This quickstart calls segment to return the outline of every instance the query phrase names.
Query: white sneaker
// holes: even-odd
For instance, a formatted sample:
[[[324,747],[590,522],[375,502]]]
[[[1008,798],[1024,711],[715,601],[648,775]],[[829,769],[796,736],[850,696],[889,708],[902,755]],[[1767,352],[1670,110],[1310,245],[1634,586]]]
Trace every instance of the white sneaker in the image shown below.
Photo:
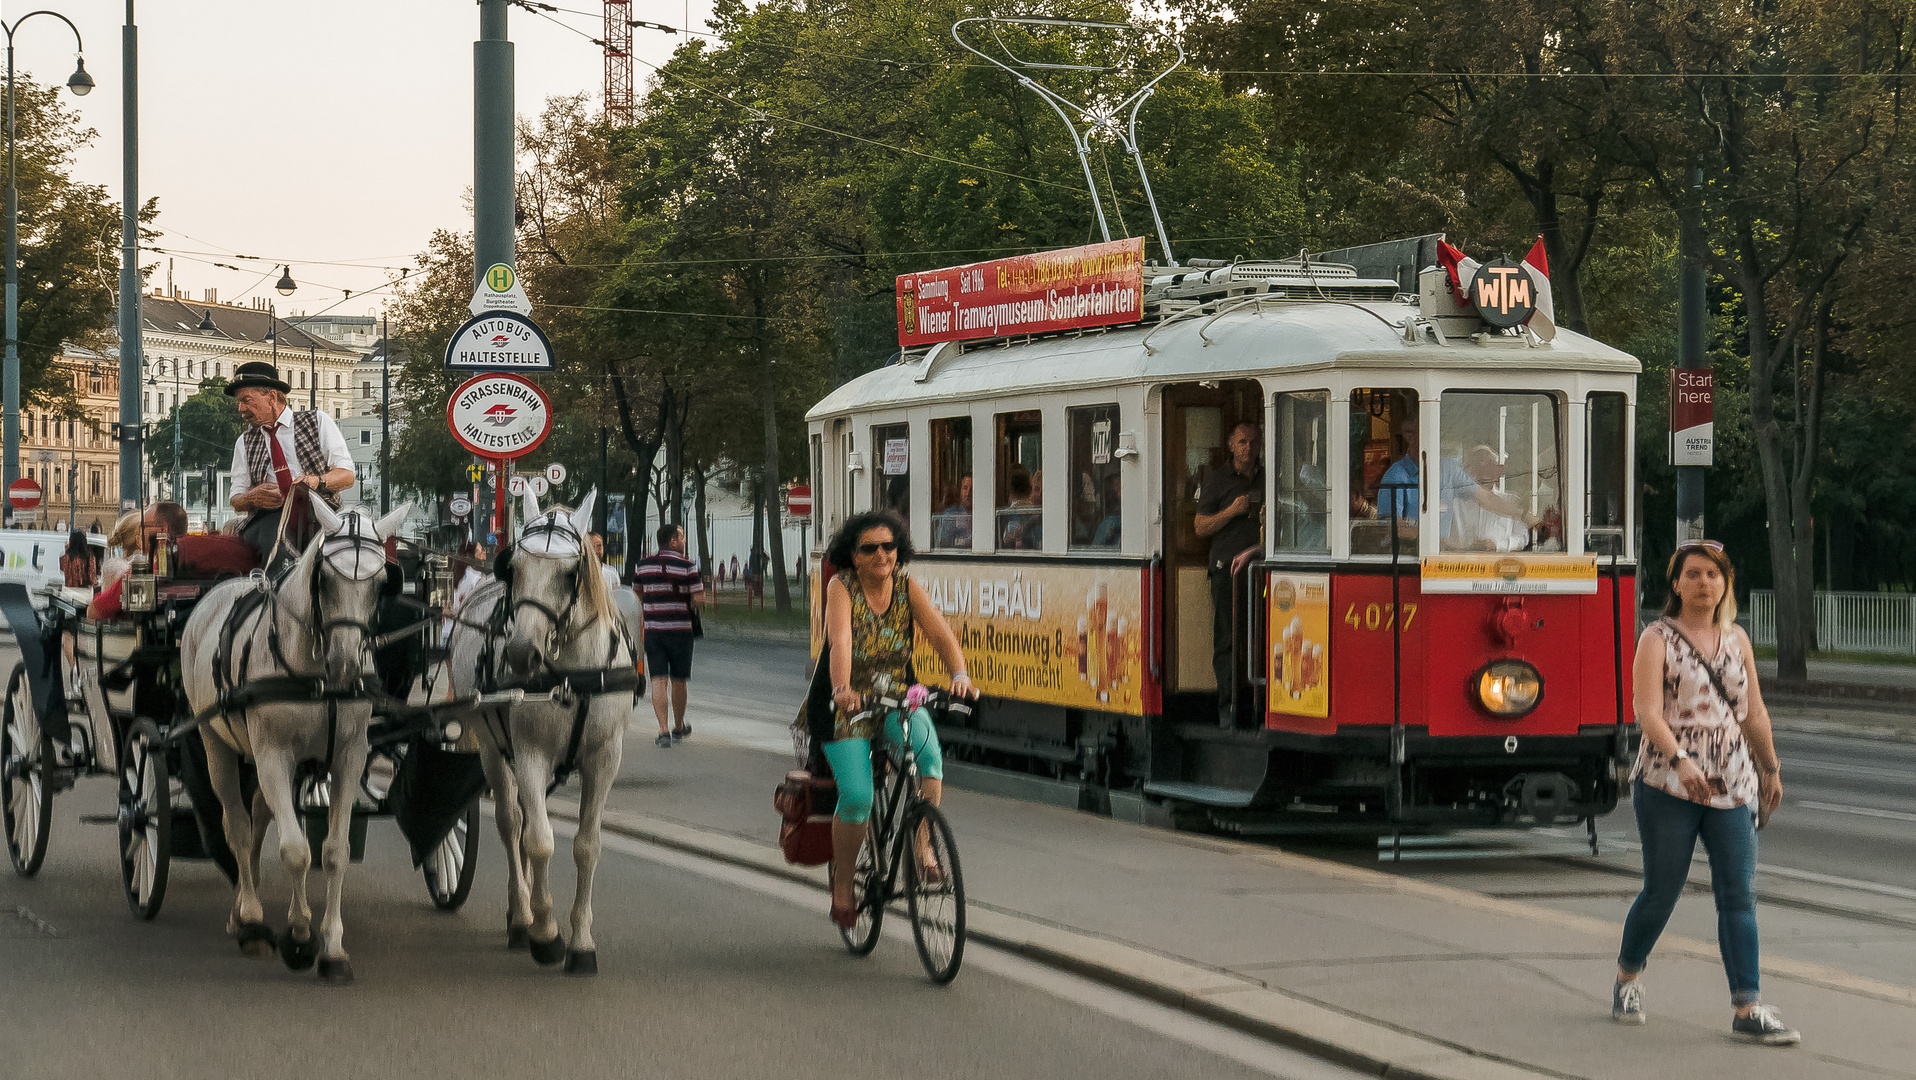
[[[1613,1021],[1620,1024],[1635,1025],[1644,1025],[1648,1021],[1643,1007],[1641,981],[1640,977],[1629,981],[1618,980],[1613,989]]]
[[[1738,1016],[1733,1019],[1732,1032],[1734,1036],[1764,1045],[1777,1046],[1794,1045],[1800,1042],[1800,1033],[1784,1024],[1773,1007],[1759,1003],[1745,1016]]]

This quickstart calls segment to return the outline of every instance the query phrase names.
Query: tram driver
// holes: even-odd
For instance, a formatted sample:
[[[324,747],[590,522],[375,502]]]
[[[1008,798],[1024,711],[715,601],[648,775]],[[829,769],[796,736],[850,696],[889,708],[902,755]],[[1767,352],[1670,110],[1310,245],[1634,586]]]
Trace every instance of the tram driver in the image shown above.
[[[1461,456],[1439,455],[1439,533],[1448,549],[1457,547],[1454,516],[1462,508],[1468,506],[1479,522],[1484,520],[1481,515],[1514,519],[1526,532],[1541,520],[1520,507],[1513,499],[1494,490],[1495,475],[1484,484],[1468,470]],[[1394,508],[1399,536],[1416,537],[1420,519],[1420,501],[1417,489],[1420,480],[1419,423],[1413,414],[1402,419],[1398,433],[1405,451],[1382,475],[1375,511],[1380,519],[1390,517]],[[1473,540],[1461,546],[1477,550],[1514,550],[1523,548],[1528,542],[1518,543],[1515,548],[1485,547]]]
[[[1264,473],[1257,459],[1263,442],[1259,426],[1247,421],[1236,424],[1228,438],[1231,466],[1216,470],[1204,479],[1195,518],[1196,535],[1211,540],[1207,565],[1213,611],[1213,667],[1217,686],[1220,727],[1236,726],[1235,697],[1237,665],[1234,661],[1234,585],[1245,567],[1261,550],[1260,510],[1264,495]]]
[[[1469,497],[1457,501],[1451,532],[1445,535],[1445,547],[1469,550],[1505,552],[1524,550],[1530,545],[1531,531],[1539,519],[1530,514],[1511,497],[1496,490],[1496,485],[1505,475],[1505,468],[1492,448],[1480,443],[1463,456],[1463,467],[1476,486]]]

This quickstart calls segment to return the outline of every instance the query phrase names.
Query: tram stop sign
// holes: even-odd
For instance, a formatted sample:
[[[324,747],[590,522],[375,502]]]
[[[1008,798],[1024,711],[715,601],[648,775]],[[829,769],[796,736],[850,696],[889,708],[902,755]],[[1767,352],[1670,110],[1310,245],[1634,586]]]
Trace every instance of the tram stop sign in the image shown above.
[[[787,512],[793,516],[802,517],[809,516],[812,510],[811,499],[811,488],[807,485],[793,485],[789,490],[787,496]]]
[[[25,510],[37,508],[41,504],[43,492],[41,487],[34,479],[23,477],[14,481],[7,489],[9,503],[15,510]]]

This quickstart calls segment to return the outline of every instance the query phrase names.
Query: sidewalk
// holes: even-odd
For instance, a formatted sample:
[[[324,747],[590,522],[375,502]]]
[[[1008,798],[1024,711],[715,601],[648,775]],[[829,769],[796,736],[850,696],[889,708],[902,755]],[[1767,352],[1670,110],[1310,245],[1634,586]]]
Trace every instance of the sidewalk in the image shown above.
[[[1607,1016],[1619,927],[1614,920],[1546,908],[1232,841],[1154,830],[1090,815],[948,788],[947,804],[964,862],[972,930],[978,938],[1389,1077],[1580,1077],[1624,1080],[1673,1075],[1773,1078],[1916,1076],[1916,947],[1903,932],[1867,931],[1879,970],[1911,972],[1899,985],[1789,956],[1806,931],[1785,912],[1766,909],[1765,997],[1806,1034],[1804,1046],[1780,1051],[1730,1041],[1727,992],[1715,945],[1700,939],[1713,924],[1708,896],[1686,896],[1646,978],[1649,1027],[1619,1028]],[[776,852],[771,790],[791,759],[782,727],[753,714],[755,703],[733,699],[730,716],[697,710],[692,741],[660,751],[635,730],[607,822],[624,834],[823,884],[823,872],[788,869]],[[820,894],[819,934],[832,934]]]

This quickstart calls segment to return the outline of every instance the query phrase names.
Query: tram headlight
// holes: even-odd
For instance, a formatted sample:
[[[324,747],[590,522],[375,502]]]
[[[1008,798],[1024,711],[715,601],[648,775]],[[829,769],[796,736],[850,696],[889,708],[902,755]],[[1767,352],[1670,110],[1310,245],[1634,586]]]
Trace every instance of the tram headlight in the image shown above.
[[[1511,659],[1500,659],[1487,664],[1472,677],[1472,689],[1480,706],[1495,717],[1514,719],[1526,715],[1538,707],[1543,691],[1543,679],[1537,668],[1526,661]]]

